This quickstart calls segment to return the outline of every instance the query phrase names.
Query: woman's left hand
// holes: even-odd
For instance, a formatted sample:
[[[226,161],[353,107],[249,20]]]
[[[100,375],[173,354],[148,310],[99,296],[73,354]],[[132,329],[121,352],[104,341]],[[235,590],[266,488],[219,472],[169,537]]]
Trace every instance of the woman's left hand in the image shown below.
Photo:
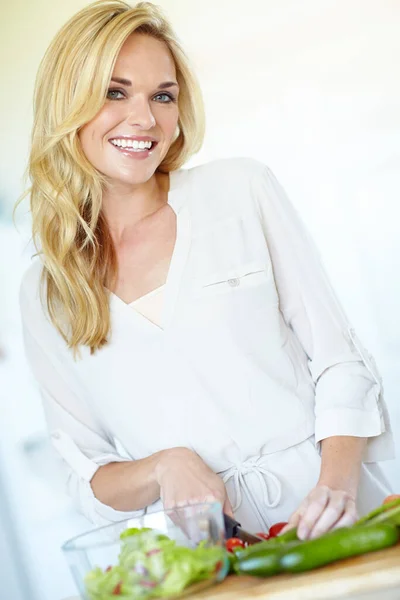
[[[354,497],[344,490],[335,490],[325,485],[318,484],[308,495],[297,510],[293,513],[282,533],[296,527],[299,539],[313,539],[332,529],[340,527],[349,526],[355,523],[358,518]]]

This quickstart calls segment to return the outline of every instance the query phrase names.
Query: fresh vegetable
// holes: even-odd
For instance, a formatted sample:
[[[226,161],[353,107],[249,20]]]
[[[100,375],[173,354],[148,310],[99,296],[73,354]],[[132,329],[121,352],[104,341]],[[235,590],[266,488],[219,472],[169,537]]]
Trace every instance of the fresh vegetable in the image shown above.
[[[243,549],[237,549],[235,552],[237,558],[241,560],[251,555],[255,554],[259,554],[265,551],[268,552],[273,549],[279,549],[288,543],[293,542],[299,542],[296,529],[292,529],[285,533],[276,537],[247,547]]]
[[[364,524],[368,522],[372,522],[374,518],[383,513],[388,513],[390,509],[400,506],[400,498],[396,498],[380,506],[361,518],[356,522],[356,526]]]
[[[302,543],[298,541],[282,544],[271,544],[270,547],[265,547],[257,552],[255,548],[259,548],[260,544],[253,545],[254,551],[248,554],[236,556],[236,562],[234,565],[234,569],[237,574],[265,577],[276,575],[282,571],[280,563],[281,557],[290,549]]]
[[[240,548],[245,548],[245,544],[241,539],[234,537],[227,539],[225,544],[226,546],[226,550],[231,553],[235,552],[235,549]]]
[[[368,524],[362,527],[341,528],[330,532],[316,539],[303,542],[284,552],[279,559],[279,565],[282,571],[295,573],[310,570],[338,560],[382,549],[393,545],[399,540],[399,533],[396,526],[386,523],[379,523],[375,524]]]
[[[112,595],[117,596],[122,594],[122,584],[120,581],[115,587],[112,593]]]
[[[382,513],[372,518],[367,524],[379,523],[383,522],[386,523],[390,523],[396,525],[400,527],[400,505],[398,502],[397,505],[392,506],[388,504],[385,506],[389,507]]]
[[[228,552],[227,554],[229,563],[229,567],[228,574],[235,574],[236,572],[236,568],[237,558],[236,554],[232,552]]]
[[[288,523],[286,522],[278,522],[270,527],[269,532],[269,537],[272,538],[277,537],[281,531]]]
[[[121,596],[127,600],[146,600],[152,598],[164,598],[180,594],[187,586],[210,578],[214,578],[216,574],[223,573],[228,566],[225,548],[216,546],[209,547],[205,541],[194,548],[179,546],[172,540],[167,537],[152,530],[142,530],[132,529],[124,532],[121,536],[121,551],[119,557],[119,564],[103,570],[98,567],[89,572],[85,580],[87,594],[90,600],[110,600],[115,596]]]
[[[266,533],[260,532],[256,534],[258,537],[264,540],[266,540],[270,539],[270,537],[269,533]]]
[[[277,544],[279,545],[284,544],[288,542],[294,541],[298,541],[299,539],[297,535],[297,528],[293,528],[283,534],[281,534],[275,537],[270,539],[269,542],[271,544]]]
[[[400,495],[396,494],[392,494],[392,495],[387,496],[383,502],[383,505],[389,504],[396,500],[396,501],[400,501]]]
[[[144,532],[147,532],[152,531],[151,528],[128,528],[120,534],[120,539],[122,540],[128,537],[131,537],[135,535],[143,535]]]

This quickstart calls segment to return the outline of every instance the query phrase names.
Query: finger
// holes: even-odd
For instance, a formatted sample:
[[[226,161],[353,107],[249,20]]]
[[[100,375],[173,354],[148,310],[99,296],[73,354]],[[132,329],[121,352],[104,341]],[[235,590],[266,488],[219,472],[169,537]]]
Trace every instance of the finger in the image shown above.
[[[358,516],[354,500],[348,499],[346,503],[345,511],[342,516],[335,524],[333,528],[347,527],[351,526],[358,520]]]
[[[308,497],[306,497],[295,512],[291,515],[286,526],[281,530],[280,535],[294,528],[298,527],[300,521],[308,507],[309,501]]]
[[[342,492],[332,492],[329,502],[322,514],[310,532],[309,538],[313,539],[328,531],[343,517],[345,510],[348,497]]]
[[[281,531],[279,535],[281,535],[295,528],[297,528],[300,521],[306,509],[306,504],[305,506],[300,508],[291,515],[287,524]]]
[[[280,531],[278,535],[282,535],[291,530],[296,528],[296,525],[289,522],[288,523],[281,531]]]
[[[299,539],[303,540],[308,538],[311,531],[324,511],[330,499],[330,490],[325,486],[321,486],[321,487],[314,489],[310,494],[308,498],[308,505],[300,521],[298,528],[298,535]]]

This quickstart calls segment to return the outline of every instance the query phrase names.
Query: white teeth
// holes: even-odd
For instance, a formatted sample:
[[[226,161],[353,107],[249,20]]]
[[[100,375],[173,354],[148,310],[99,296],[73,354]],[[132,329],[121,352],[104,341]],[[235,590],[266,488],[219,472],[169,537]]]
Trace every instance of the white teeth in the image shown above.
[[[112,139],[111,142],[112,144],[118,147],[127,148],[125,147],[131,148],[138,151],[147,149],[151,149],[153,143],[150,141],[142,141],[134,140],[123,138]]]

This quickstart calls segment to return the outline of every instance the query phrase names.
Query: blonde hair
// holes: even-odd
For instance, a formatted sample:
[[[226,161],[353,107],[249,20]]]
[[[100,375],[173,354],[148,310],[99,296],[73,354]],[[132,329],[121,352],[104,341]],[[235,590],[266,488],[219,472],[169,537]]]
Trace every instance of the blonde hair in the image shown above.
[[[56,35],[41,62],[36,81],[34,104],[34,122],[28,171],[31,179],[30,200],[35,245],[43,260],[44,265],[42,281],[45,285],[47,308],[51,320],[75,354],[81,345],[87,345],[93,353],[107,342],[110,332],[109,294],[106,288],[111,286],[117,272],[117,260],[107,224],[101,213],[103,177],[87,160],[79,143],[78,130],[94,118],[104,104],[109,83],[117,56],[125,40],[133,32],[148,34],[164,42],[171,52],[175,65],[180,91],[178,103],[179,111],[179,133],[159,167],[160,171],[167,173],[181,167],[189,157],[200,149],[204,136],[204,112],[200,88],[191,70],[187,59],[170,25],[159,8],[148,2],[141,2],[133,7],[120,0],[106,0],[92,3],[72,17]]]

